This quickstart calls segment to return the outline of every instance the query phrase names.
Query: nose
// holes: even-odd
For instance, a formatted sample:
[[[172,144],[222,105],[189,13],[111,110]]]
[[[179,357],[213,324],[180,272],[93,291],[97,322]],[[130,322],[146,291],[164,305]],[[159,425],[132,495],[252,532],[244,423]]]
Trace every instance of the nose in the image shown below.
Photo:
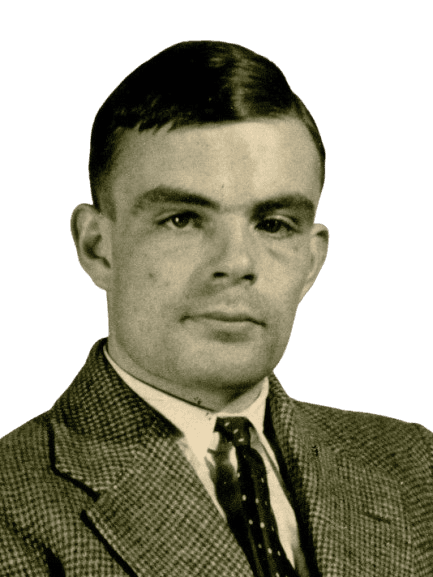
[[[210,261],[213,280],[223,283],[235,283],[246,282],[252,284],[257,280],[257,252],[255,249],[253,237],[247,224],[234,219],[228,219],[224,226],[219,227],[218,231],[213,235]]]

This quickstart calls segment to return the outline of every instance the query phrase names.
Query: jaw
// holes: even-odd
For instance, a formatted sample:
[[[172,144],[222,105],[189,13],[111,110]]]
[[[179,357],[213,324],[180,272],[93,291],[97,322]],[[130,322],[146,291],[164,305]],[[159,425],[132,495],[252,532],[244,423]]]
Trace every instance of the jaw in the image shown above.
[[[184,334],[177,341],[173,341],[159,351],[159,361],[155,362],[155,353],[151,351],[145,356],[142,347],[135,347],[131,354],[126,352],[131,347],[126,347],[119,342],[114,333],[109,335],[108,348],[109,354],[120,367],[139,380],[186,401],[213,410],[219,410],[236,398],[256,388],[258,383],[271,372],[279,359],[272,359],[269,349],[262,341],[256,342],[253,347],[250,342],[233,342],[233,335],[225,339],[203,341],[191,340]]]

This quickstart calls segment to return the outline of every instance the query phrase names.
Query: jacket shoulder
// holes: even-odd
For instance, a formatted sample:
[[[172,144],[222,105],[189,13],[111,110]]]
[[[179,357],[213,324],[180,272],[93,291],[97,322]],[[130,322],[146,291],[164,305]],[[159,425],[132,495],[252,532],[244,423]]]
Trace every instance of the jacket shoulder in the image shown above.
[[[48,413],[44,413],[21,426],[0,439],[0,459],[2,463],[0,470],[0,487],[3,489],[11,483],[33,479],[38,472],[48,467],[49,459],[49,432],[47,424],[48,418]]]
[[[95,494],[77,481],[65,478],[56,465],[54,445],[55,437],[52,432],[53,416],[56,413],[52,410],[30,421],[0,440],[0,546],[0,575],[21,576],[64,575],[62,564],[71,562],[72,566],[88,563],[83,554],[88,554],[89,559],[101,559],[101,566],[111,568],[107,574],[113,574],[116,563],[112,557],[106,554],[102,543],[91,535],[82,517],[83,512],[94,504]],[[72,551],[76,551],[76,556],[71,557]],[[83,573],[88,574],[83,567]]]
[[[351,411],[296,401],[294,401],[296,409],[295,413],[300,420],[309,423],[309,427],[323,432],[328,444],[332,445],[335,450],[356,456],[357,460],[369,464],[375,464],[383,468],[391,470],[401,467],[426,467],[433,478],[433,433],[418,424],[405,422],[400,420],[375,414]]]

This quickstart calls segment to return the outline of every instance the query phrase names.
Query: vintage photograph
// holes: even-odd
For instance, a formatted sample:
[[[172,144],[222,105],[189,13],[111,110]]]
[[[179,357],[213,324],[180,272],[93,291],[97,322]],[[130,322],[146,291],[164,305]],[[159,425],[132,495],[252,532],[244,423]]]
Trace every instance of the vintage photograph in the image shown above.
[[[433,572],[433,418],[431,409],[433,293],[431,221],[432,42],[426,1],[403,7],[383,2],[358,4],[274,1],[260,7],[244,2],[213,5],[129,2],[108,6],[98,1],[68,6],[45,1],[4,9],[2,117],[5,215],[2,228],[3,382],[0,391],[0,576],[271,577],[429,577]]]

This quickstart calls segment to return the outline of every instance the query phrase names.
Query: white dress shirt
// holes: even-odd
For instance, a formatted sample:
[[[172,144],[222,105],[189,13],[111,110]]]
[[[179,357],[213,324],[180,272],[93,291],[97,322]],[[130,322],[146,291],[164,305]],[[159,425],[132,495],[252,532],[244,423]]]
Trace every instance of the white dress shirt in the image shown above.
[[[251,433],[251,446],[262,456],[266,469],[271,503],[278,529],[280,541],[288,558],[301,577],[308,577],[305,559],[301,550],[296,517],[287,497],[275,455],[264,434],[264,419],[269,386],[267,377],[262,381],[257,398],[245,409],[240,411],[236,408],[242,405],[242,397],[238,398],[227,405],[222,411],[214,412],[189,403],[144,383],[127,373],[115,363],[105,348],[104,352],[107,359],[120,377],[135,393],[177,427],[182,434],[178,442],[183,453],[194,469],[197,475],[212,499],[220,514],[225,518],[225,514],[218,501],[211,475],[214,464],[211,451],[216,450],[219,440],[219,434],[214,432],[217,417],[236,416],[247,418],[253,426]],[[230,456],[233,466],[237,467],[234,447]]]

